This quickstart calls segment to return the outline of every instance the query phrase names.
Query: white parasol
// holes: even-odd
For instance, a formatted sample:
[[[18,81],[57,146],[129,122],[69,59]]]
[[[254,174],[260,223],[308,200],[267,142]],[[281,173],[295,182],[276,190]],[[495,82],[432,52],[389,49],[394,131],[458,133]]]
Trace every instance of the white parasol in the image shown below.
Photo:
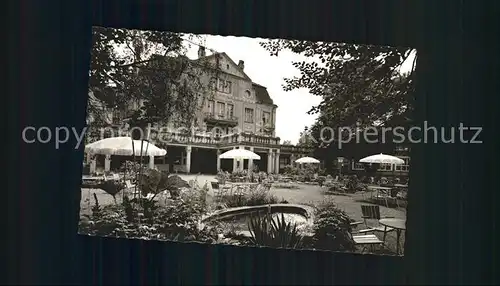
[[[222,159],[235,159],[240,160],[245,159],[260,160],[261,158],[260,156],[253,152],[245,149],[234,149],[221,154],[220,157]]]
[[[361,163],[366,163],[385,164],[391,164],[400,165],[405,163],[405,161],[397,157],[380,153],[381,154],[373,155],[364,158],[359,161]]]
[[[130,156],[134,155],[137,156],[141,156],[141,143],[142,145],[142,156],[164,156],[168,152],[164,149],[159,148],[152,144],[146,141],[134,140],[130,137],[111,137],[94,142],[89,144],[85,146],[85,152],[92,154],[107,155]]]
[[[314,158],[310,157],[303,157],[296,160],[295,163],[302,164],[319,164],[320,162],[320,161]]]

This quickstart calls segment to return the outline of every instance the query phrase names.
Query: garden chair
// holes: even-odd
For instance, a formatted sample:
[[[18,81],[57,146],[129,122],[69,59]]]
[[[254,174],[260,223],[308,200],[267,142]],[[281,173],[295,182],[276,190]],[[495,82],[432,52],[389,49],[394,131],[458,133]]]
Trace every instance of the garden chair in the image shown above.
[[[382,241],[385,242],[386,236],[388,232],[394,231],[394,229],[389,227],[383,226],[378,224],[378,222],[381,218],[380,211],[380,207],[377,205],[361,205],[362,215],[363,221],[367,229],[359,230],[358,233],[381,232],[383,233],[383,237]],[[377,224],[374,228],[368,225],[368,220],[376,220]],[[389,217],[383,217],[386,218],[391,218]]]
[[[374,247],[377,246],[382,247],[384,243],[384,241],[380,240],[377,236],[373,234],[363,235],[353,235],[352,233],[348,233],[356,246],[362,246],[362,253],[369,248],[370,248],[371,252],[374,252]]]
[[[399,196],[398,196],[400,192],[400,190],[396,189],[394,189],[390,191],[390,199],[393,200],[396,204],[398,208],[400,207],[399,202]]]

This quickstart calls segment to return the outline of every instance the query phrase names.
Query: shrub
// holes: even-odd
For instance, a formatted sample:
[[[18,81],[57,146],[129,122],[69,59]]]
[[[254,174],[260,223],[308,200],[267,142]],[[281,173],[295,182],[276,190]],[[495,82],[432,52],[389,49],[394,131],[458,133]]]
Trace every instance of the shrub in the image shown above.
[[[283,172],[284,174],[293,176],[298,174],[298,169],[294,167],[291,165],[287,165],[286,167],[285,165]]]
[[[251,218],[248,224],[248,228],[252,236],[250,240],[253,245],[264,246],[278,248],[299,248],[302,244],[302,237],[297,229],[297,225],[290,222],[286,222],[283,214],[279,217],[273,219],[271,215],[269,214],[263,216],[259,216]]]
[[[226,181],[229,180],[230,176],[229,173],[226,172],[221,170],[221,171],[218,172],[216,178],[221,184],[225,184]]]
[[[326,177],[324,176],[317,176],[319,177],[315,180],[319,183],[318,184],[320,187],[323,186],[324,182],[326,181]]]
[[[300,186],[296,184],[292,183],[279,183],[272,185],[275,187],[273,188],[282,189],[300,189]]]
[[[363,191],[365,188],[366,187],[359,178],[355,175],[350,175],[352,176],[348,176],[344,181],[345,181],[345,190],[350,193],[354,193],[356,192]]]
[[[206,188],[191,188],[190,191],[183,194],[177,200],[171,200],[165,207],[159,207],[156,201],[144,198],[129,199],[125,196],[122,205],[116,205],[100,206],[97,200],[95,205],[92,209],[92,215],[82,218],[80,225],[80,232],[93,235],[162,240],[172,239],[186,241],[191,241],[214,242],[217,238],[217,232],[212,228],[208,227],[200,228],[199,222],[203,214],[207,212],[206,195]]]
[[[351,229],[351,220],[348,215],[337,207],[334,202],[326,201],[316,207],[313,228],[314,234],[313,239],[314,247],[318,249],[337,251],[343,250],[344,251],[350,251],[354,250],[354,243],[350,235]]]
[[[117,181],[113,180],[106,180],[96,185],[96,187],[103,190],[108,194],[112,196],[116,204],[116,195],[121,191],[125,189],[125,184],[122,182]]]
[[[258,175],[259,181],[263,181],[267,179],[267,174],[264,172],[259,172]]]
[[[190,186],[188,183],[177,175],[170,176],[168,172],[164,171],[160,171],[153,169],[145,169],[138,177],[138,185],[140,189],[143,196],[147,196],[149,193],[156,195],[166,190],[170,192],[171,196],[175,198],[179,196],[181,188],[189,188]]]
[[[327,174],[327,173],[326,169],[322,168],[320,168],[317,172],[319,176],[326,176]]]
[[[219,201],[227,207],[231,207],[254,206],[261,205],[274,204],[278,202],[277,197],[270,194],[269,189],[263,185],[259,185],[255,186],[247,186],[245,191],[237,192],[232,192],[228,194],[220,196]]]

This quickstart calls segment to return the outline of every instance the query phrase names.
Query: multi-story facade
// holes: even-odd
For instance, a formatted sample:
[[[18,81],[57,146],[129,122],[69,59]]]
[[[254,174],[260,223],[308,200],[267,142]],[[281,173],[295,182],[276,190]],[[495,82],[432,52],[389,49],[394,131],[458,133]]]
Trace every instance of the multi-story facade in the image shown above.
[[[236,64],[226,53],[218,53],[206,56],[204,48],[200,47],[197,61],[202,59],[207,62],[218,66],[218,72],[207,77],[204,81],[208,81],[209,90],[206,95],[201,96],[200,105],[197,110],[193,110],[195,117],[193,124],[196,128],[196,132],[188,133],[168,131],[153,137],[162,139],[152,139],[154,144],[167,150],[167,156],[160,158],[155,158],[155,164],[159,168],[167,168],[171,171],[176,171],[190,173],[214,173],[220,170],[231,171],[257,167],[261,171],[265,171],[269,173],[279,173],[282,168],[293,163],[298,158],[309,155],[313,150],[306,148],[280,144],[280,139],[276,135],[277,108],[265,87],[253,82],[245,72],[243,60]],[[234,148],[244,148],[252,151],[262,157],[259,161],[245,160],[239,163],[235,160],[221,160],[219,154]],[[118,118],[123,112],[114,112],[115,116],[111,116],[110,122],[120,122],[122,118]],[[109,157],[104,160],[115,160]],[[109,167],[113,164],[103,164]]]

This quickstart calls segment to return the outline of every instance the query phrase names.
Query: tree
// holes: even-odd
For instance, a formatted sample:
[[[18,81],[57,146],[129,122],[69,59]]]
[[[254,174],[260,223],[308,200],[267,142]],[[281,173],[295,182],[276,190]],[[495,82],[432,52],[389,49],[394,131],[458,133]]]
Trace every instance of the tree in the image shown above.
[[[128,115],[131,120],[131,125],[144,125],[148,123],[166,124],[174,119],[187,124],[193,121],[194,111],[200,102],[200,95],[207,96],[208,85],[203,83],[203,74],[218,70],[202,60],[193,61],[185,57],[186,49],[184,38],[189,36],[181,34],[159,31],[144,31],[108,28],[94,27],[92,33],[93,41],[89,79],[89,89],[99,101],[104,103],[106,107],[125,110],[132,101],[142,104],[141,108]],[[89,107],[89,112],[98,113],[102,110],[90,102]]]
[[[343,138],[354,131],[363,129],[371,126],[399,126],[406,127],[411,125],[414,99],[414,85],[415,79],[414,68],[416,56],[413,61],[413,66],[407,74],[400,74],[401,65],[416,51],[408,48],[377,46],[365,46],[340,43],[330,43],[290,40],[268,40],[260,44],[274,56],[285,50],[304,56],[309,60],[291,63],[300,71],[300,76],[292,78],[284,78],[283,90],[288,91],[306,87],[310,93],[322,97],[322,102],[310,110],[308,114],[318,114],[318,119],[308,132],[312,134],[314,138],[320,138],[320,132],[325,127],[329,127],[336,131],[346,127],[351,131],[335,132],[335,136]],[[325,144],[319,140],[310,140],[317,149],[335,149],[335,144]],[[339,138],[334,138],[333,142],[337,142]]]
[[[300,134],[299,142],[298,142],[297,146],[304,147],[309,147],[311,148],[315,146],[315,143],[316,139],[314,138],[314,134],[312,134],[312,130],[309,129],[309,127],[305,126],[303,131]]]

